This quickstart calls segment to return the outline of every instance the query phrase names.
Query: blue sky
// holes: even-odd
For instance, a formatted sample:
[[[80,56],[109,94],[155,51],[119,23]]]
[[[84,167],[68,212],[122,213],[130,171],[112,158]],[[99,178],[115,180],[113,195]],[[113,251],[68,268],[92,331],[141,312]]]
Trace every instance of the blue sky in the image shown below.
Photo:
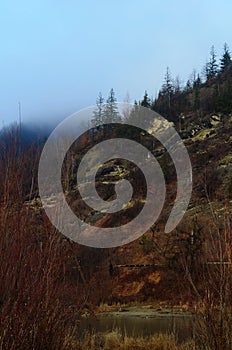
[[[112,86],[115,90],[118,101],[123,101],[128,92],[132,100],[141,99],[146,89],[150,95],[155,96],[163,82],[166,66],[170,67],[173,77],[179,74],[183,81],[186,81],[194,68],[200,72],[209,55],[210,48],[213,43],[220,58],[224,41],[232,48],[232,4],[231,0],[225,0],[221,3],[214,0],[194,0],[190,1],[178,0],[119,0],[115,1],[103,0],[42,0],[38,1],[20,0],[1,0],[0,5],[0,127],[18,118],[18,102],[21,103],[23,121],[31,120],[42,124],[62,119],[80,109],[94,104],[100,90],[106,98]]]

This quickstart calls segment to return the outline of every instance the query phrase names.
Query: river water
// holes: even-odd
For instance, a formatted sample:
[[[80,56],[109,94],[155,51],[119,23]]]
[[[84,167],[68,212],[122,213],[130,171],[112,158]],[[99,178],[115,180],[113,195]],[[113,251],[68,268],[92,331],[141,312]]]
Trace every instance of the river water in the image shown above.
[[[180,342],[184,341],[193,336],[194,317],[190,314],[177,314],[171,313],[163,314],[159,314],[136,309],[136,312],[130,309],[123,312],[112,312],[100,314],[96,316],[91,316],[81,319],[80,328],[81,333],[87,331],[91,333],[94,332],[110,332],[117,329],[121,334],[136,337],[144,336],[144,337],[159,333],[170,333],[174,332]]]

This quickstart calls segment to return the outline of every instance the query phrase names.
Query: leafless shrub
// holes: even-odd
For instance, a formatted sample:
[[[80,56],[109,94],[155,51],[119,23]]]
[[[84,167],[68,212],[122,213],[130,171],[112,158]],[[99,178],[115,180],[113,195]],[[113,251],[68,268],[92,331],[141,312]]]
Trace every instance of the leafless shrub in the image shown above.
[[[78,294],[77,286],[73,285],[73,291],[66,278],[66,259],[69,253],[71,243],[61,237],[50,225],[42,209],[25,205],[25,195],[24,180],[26,174],[30,179],[27,193],[33,185],[33,173],[25,174],[25,162],[33,164],[34,158],[28,160],[30,153],[19,147],[17,134],[13,133],[9,135],[9,145],[2,144],[1,150],[0,169],[1,192],[0,215],[0,325],[0,349],[24,349],[65,349],[65,340],[72,326],[71,317],[74,321],[78,307],[70,306],[66,296],[72,293]]]
[[[194,279],[192,272],[187,261],[184,262],[187,277],[195,294],[197,301],[197,305],[196,309],[198,314],[196,328],[196,332],[199,343],[202,349],[224,350],[232,348],[232,284],[232,254],[232,235],[229,204],[227,203],[224,207],[219,210],[214,209],[209,201],[207,207],[210,212],[210,221],[205,222],[204,235],[204,241],[201,254],[198,258],[198,264],[194,266],[198,275],[198,280]]]

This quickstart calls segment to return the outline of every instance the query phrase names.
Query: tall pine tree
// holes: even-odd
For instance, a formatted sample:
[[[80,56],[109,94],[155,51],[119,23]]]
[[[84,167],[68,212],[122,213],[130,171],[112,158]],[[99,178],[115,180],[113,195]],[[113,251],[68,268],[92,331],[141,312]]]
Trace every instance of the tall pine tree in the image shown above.
[[[104,99],[101,92],[100,92],[96,101],[96,106],[97,106],[93,113],[93,117],[91,121],[91,123],[93,127],[98,126],[102,124],[103,124],[103,115],[104,103]]]
[[[140,104],[140,105],[144,107],[149,108],[151,107],[151,101],[149,97],[148,98],[148,94],[146,90],[143,98],[143,99]]]
[[[221,71],[223,71],[232,63],[231,58],[230,52],[227,43],[224,44],[224,49],[222,58],[220,60],[220,67]]]
[[[108,98],[104,107],[103,116],[103,123],[120,123],[121,121],[121,117],[118,111],[117,102],[113,88],[110,91]]]
[[[217,75],[218,71],[218,66],[216,58],[216,54],[215,50],[214,45],[211,47],[210,54],[210,61],[207,63],[208,67],[207,74],[207,79],[209,79],[213,78]]]
[[[174,91],[174,89],[171,74],[169,67],[167,67],[165,76],[164,80],[165,80],[161,90],[161,94],[165,96],[166,96],[168,105],[168,109],[170,112],[171,106],[171,96],[173,95]]]

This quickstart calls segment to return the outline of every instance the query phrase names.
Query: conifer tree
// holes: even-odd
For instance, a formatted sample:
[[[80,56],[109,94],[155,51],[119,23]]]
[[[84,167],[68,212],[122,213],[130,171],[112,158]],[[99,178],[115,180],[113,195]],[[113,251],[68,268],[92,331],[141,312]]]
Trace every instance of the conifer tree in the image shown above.
[[[151,101],[149,97],[148,98],[148,94],[146,90],[145,89],[145,93],[143,99],[140,104],[140,105],[144,107],[149,108],[151,107]]]
[[[220,60],[220,65],[221,71],[223,71],[232,63],[231,58],[231,57],[227,43],[225,43],[224,46],[224,50],[222,58]]]
[[[102,124],[103,124],[103,115],[104,103],[104,99],[101,92],[100,91],[97,99],[96,102],[96,110],[94,110],[93,115],[93,120],[92,118],[91,123],[93,127],[98,126]]]
[[[216,54],[214,46],[212,46],[210,52],[210,60],[207,65],[208,65],[207,75],[207,79],[209,79],[213,78],[217,75],[218,71],[218,66],[216,58]]]
[[[202,83],[201,79],[199,74],[198,74],[196,79],[195,80],[193,84],[193,88],[200,88],[200,87]]]
[[[165,81],[163,85],[161,90],[161,94],[162,94],[167,97],[168,107],[169,111],[171,108],[171,96],[173,95],[174,89],[172,81],[171,73],[169,67],[167,67],[167,68],[164,80],[166,80]]]
[[[118,111],[118,108],[116,102],[117,102],[113,88],[110,91],[108,98],[104,107],[103,116],[103,123],[120,123],[121,119],[121,117]]]
[[[191,81],[188,79],[185,86],[184,91],[188,93],[189,92],[191,91],[192,87]]]
[[[162,87],[162,93],[166,95],[170,95],[172,94],[174,89],[173,86],[171,74],[169,67],[167,67],[165,76],[164,81],[164,83]]]
[[[199,73],[193,85],[194,96],[194,100],[193,107],[196,112],[200,107],[200,95],[201,79]]]

